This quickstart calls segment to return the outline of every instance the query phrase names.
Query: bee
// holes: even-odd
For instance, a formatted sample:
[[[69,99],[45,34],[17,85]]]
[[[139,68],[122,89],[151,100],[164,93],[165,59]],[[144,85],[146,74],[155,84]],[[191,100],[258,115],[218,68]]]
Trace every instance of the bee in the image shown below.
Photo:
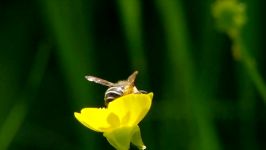
[[[106,91],[104,97],[105,105],[108,106],[108,103],[112,101],[121,96],[129,94],[144,94],[148,92],[142,90],[138,90],[135,85],[135,80],[138,73],[138,71],[134,71],[127,79],[128,80],[123,80],[116,82],[118,83],[113,83],[103,79],[97,77],[91,76],[85,76],[85,78],[89,81],[109,87]]]

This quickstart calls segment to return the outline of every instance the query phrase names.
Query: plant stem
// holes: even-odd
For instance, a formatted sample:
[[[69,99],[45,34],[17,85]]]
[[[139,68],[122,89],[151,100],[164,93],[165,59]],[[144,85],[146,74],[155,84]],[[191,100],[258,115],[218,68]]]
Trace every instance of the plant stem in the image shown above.
[[[264,81],[262,77],[259,73],[258,69],[257,69],[255,60],[252,57],[248,52],[248,51],[246,48],[246,47],[242,41],[241,36],[237,35],[239,36],[231,36],[232,39],[234,44],[234,50],[239,52],[240,54],[240,61],[244,66],[247,72],[259,93],[262,97],[265,103],[266,103],[266,87]]]
[[[3,150],[7,150],[10,144],[14,138],[16,134],[20,128],[22,124],[27,112],[27,108],[26,105],[20,103],[16,103],[18,104],[15,104],[9,113],[0,129],[0,149]]]
[[[2,125],[0,125],[0,150],[7,150],[14,139],[18,131],[19,131],[28,112],[29,107],[31,101],[35,98],[40,86],[50,57],[50,49],[51,48],[47,47],[46,43],[42,43],[39,48],[38,52],[36,54],[33,65],[29,73],[29,76],[27,82],[26,80],[26,85],[19,96],[15,98],[20,99],[14,105],[11,109],[7,116]]]

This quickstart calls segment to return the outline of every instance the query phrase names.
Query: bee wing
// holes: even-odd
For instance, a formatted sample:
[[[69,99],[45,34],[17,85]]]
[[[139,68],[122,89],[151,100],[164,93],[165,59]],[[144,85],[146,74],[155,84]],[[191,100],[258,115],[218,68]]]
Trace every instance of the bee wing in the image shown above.
[[[130,82],[130,84],[134,84],[136,77],[138,73],[138,71],[134,71],[128,78],[128,82]]]
[[[95,82],[95,83],[110,87],[116,85],[113,83],[108,81],[97,77],[91,76],[85,76],[85,77],[88,81]]]

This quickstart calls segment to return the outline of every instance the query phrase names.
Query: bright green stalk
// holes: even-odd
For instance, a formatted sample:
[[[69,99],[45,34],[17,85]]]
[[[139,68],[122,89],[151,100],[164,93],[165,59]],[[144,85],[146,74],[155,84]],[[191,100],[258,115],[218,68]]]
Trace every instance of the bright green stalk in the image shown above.
[[[170,0],[166,1],[162,0],[156,0],[156,4],[157,6],[163,22],[166,34],[167,43],[167,47],[166,52],[171,65],[173,65],[171,69],[173,70],[174,74],[173,81],[169,82],[168,85],[173,85],[173,90],[178,83],[177,79],[178,80],[182,81],[182,84],[185,95],[185,99],[187,100],[188,108],[192,113],[192,118],[195,122],[196,129],[197,133],[192,133],[198,135],[196,139],[197,145],[197,149],[208,150],[216,150],[220,149],[218,142],[209,112],[209,108],[205,106],[207,106],[204,101],[205,97],[201,93],[202,87],[196,81],[196,75],[194,63],[190,53],[188,35],[185,22],[184,16],[181,5],[180,1]],[[168,92],[170,90],[167,88]]]
[[[60,1],[62,0],[42,0],[41,6],[42,6],[47,21],[51,28],[52,33],[54,34],[55,40],[57,44],[57,57],[59,61],[59,65],[61,66],[64,77],[67,82],[69,91],[72,101],[72,105],[77,107],[83,104],[85,105],[90,100],[94,100],[95,96],[94,92],[89,87],[84,77],[86,75],[93,72],[94,68],[94,58],[92,48],[92,44],[90,35],[88,31],[89,26],[86,22],[85,17],[83,12],[85,11],[83,1],[79,0],[74,1],[68,0]],[[90,134],[79,131],[79,134],[82,135],[80,140],[83,142],[83,149],[97,149],[97,143],[93,142],[88,143],[92,138]]]
[[[210,6],[213,1],[211,0],[206,0],[204,1],[198,1],[201,5],[199,6],[201,11],[195,16],[202,19],[199,23],[200,28],[199,49],[201,58],[200,60],[200,64],[202,67],[197,71],[201,72],[199,78],[200,78],[206,92],[209,96],[210,100],[215,98],[215,91],[219,81],[220,75],[220,68],[222,67],[222,63],[223,58],[225,51],[213,50],[217,49],[217,45],[222,45],[221,41],[220,41],[216,38],[218,33],[214,32],[215,28],[215,27],[209,25],[213,23],[213,19],[210,13]]]
[[[145,55],[144,52],[143,44],[142,25],[141,18],[142,20],[141,7],[141,1],[139,0],[116,0],[118,1],[118,5],[120,12],[121,21],[122,23],[128,47],[129,56],[131,64],[131,67],[135,70],[139,70],[141,74],[140,78],[143,78],[139,80],[144,80],[148,83],[147,70],[148,68]]]
[[[85,81],[84,77],[88,72],[93,70],[92,63],[93,65],[94,60],[92,55],[92,51],[90,37],[88,37],[88,32],[86,24],[85,19],[81,12],[84,11],[80,0],[74,1],[44,0],[42,5],[48,22],[55,37],[58,46],[57,53],[58,58],[66,79],[69,84],[69,88],[71,89],[74,100],[72,101],[77,104],[81,102],[85,103],[89,98],[87,94],[88,92],[88,87]]]

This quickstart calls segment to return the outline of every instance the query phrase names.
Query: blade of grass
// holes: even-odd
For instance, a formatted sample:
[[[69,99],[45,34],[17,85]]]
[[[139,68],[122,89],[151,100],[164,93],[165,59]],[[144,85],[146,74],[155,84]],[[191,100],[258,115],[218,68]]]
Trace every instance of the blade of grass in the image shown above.
[[[18,101],[13,107],[10,111],[3,124],[0,129],[0,150],[4,150],[8,149],[9,146],[13,140],[16,134],[19,130],[28,112],[30,102],[34,99],[37,93],[44,75],[45,70],[47,66],[50,54],[50,48],[46,47],[46,45],[42,44],[39,49],[35,57],[31,71],[29,72],[29,76],[24,90],[22,91],[20,96],[16,98],[18,99]]]
[[[74,1],[68,0],[63,1],[59,0],[41,0],[41,6],[44,12],[44,15],[47,19],[47,21],[50,26],[55,38],[58,47],[57,51],[57,57],[64,74],[64,77],[68,85],[69,92],[72,100],[72,107],[81,107],[85,105],[89,100],[93,100],[94,94],[95,92],[87,86],[87,83],[84,77],[88,72],[93,72],[94,68],[94,59],[92,51],[92,45],[88,30],[89,25],[86,22],[84,14],[84,6],[82,0],[78,0]],[[82,136],[80,136],[80,141],[82,141],[82,149],[97,149],[97,143],[92,141],[89,145],[88,142],[93,140],[95,136],[85,133],[78,129],[78,134]]]
[[[147,65],[146,58],[144,53],[143,44],[142,30],[141,25],[142,27],[141,16],[141,1],[139,0],[117,0],[118,6],[119,11],[120,9],[120,13],[119,13],[127,42],[130,61],[133,69],[140,70],[141,74],[140,78],[143,78],[140,80],[143,80],[149,83],[147,73],[148,66]]]
[[[210,13],[210,7],[213,1],[211,0],[208,0],[204,1],[200,1],[200,6],[201,12],[197,15],[200,15],[196,17],[201,18],[199,24],[200,22],[200,39],[199,37],[200,43],[199,41],[201,53],[200,54],[201,59],[200,60],[200,64],[201,70],[199,70],[200,72],[200,78],[202,78],[202,82],[201,85],[204,85],[205,90],[209,96],[210,100],[214,98],[214,94],[218,83],[221,72],[222,63],[221,63],[224,58],[222,57],[226,51],[222,50],[220,50],[216,47],[222,47],[222,42],[217,40],[216,36],[217,32],[215,32],[215,27],[213,26],[210,27],[210,24],[212,24],[212,17]]]
[[[78,104],[81,102],[86,102],[88,98],[86,93],[90,90],[84,81],[84,77],[88,71],[93,71],[93,57],[91,53],[92,51],[90,40],[87,29],[85,23],[84,17],[82,13],[82,5],[80,0],[74,1],[47,0],[49,1],[43,1],[43,9],[46,16],[49,24],[54,35],[58,46],[57,52],[59,61],[63,71],[66,79],[69,84],[70,91],[75,100],[74,103]]]
[[[193,111],[192,118],[196,119],[191,123],[197,125],[198,138],[196,139],[197,145],[197,149],[208,150],[216,150],[220,149],[219,144],[212,122],[209,112],[209,108],[205,104],[203,95],[199,94],[203,87],[199,86],[195,79],[196,79],[195,68],[193,60],[191,57],[188,37],[184,16],[181,5],[180,1],[169,0],[167,1],[160,0],[156,0],[156,5],[163,21],[166,34],[167,42],[167,51],[169,62],[173,65],[171,69],[173,70],[174,76],[173,81],[166,84],[170,85],[177,84],[179,82],[175,80],[181,80],[183,83],[183,87],[185,95],[185,99],[188,103],[189,111]],[[178,89],[177,87],[172,89]]]
[[[21,126],[23,122],[27,112],[27,108],[25,104],[24,104],[19,103],[14,106],[13,107],[10,111],[4,122],[1,126],[0,131],[0,149],[3,150],[7,150],[8,148],[15,136]]]

